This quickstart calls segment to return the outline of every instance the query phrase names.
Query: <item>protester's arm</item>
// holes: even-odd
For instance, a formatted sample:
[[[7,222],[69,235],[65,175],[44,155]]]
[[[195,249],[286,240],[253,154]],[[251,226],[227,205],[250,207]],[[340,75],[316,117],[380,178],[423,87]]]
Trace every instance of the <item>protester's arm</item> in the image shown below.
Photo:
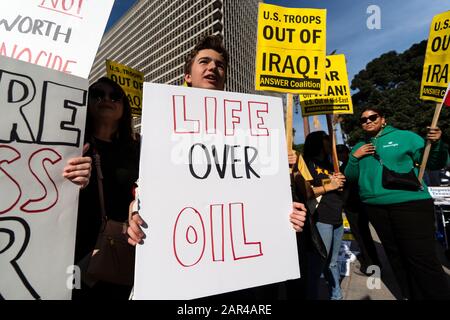
[[[288,153],[288,162],[290,166],[295,165],[297,162],[297,155],[294,150],[290,150]]]
[[[345,181],[345,177],[343,174],[339,173],[340,174],[335,174],[332,176],[330,176],[330,183],[324,184],[322,186],[312,187],[315,197],[318,197],[327,193],[328,192],[337,190],[341,188],[343,188]]]
[[[91,157],[81,156],[83,157],[77,157],[69,159],[66,166],[63,171],[63,176],[69,180],[73,183],[77,185],[82,189],[88,185],[90,179],[92,167],[92,161]],[[85,144],[83,148],[83,154],[85,154],[89,148],[89,144]]]
[[[306,164],[307,169],[310,174],[311,178],[309,182],[311,187],[310,192],[314,194],[312,198],[316,198],[325,194],[330,191],[334,191],[342,187],[346,177],[342,176],[328,175],[330,182],[325,185],[323,181],[323,176],[319,175],[316,171],[316,165],[312,161],[308,161]],[[309,196],[308,199],[312,199]]]
[[[345,175],[348,181],[353,182],[357,182],[359,178],[359,159],[355,157],[352,155],[350,155],[349,160],[345,169]]]
[[[127,229],[128,237],[129,235],[128,242],[129,244],[134,246],[138,244],[142,244],[145,237],[145,233],[143,232],[142,227],[146,225],[145,223],[138,213],[135,205],[137,200],[133,200],[130,204],[129,209],[129,218],[128,223],[129,225]]]
[[[429,156],[427,163],[427,168],[431,170],[438,170],[444,167],[448,164],[449,158],[448,150],[448,146],[440,140],[442,132],[438,127],[434,128],[428,127],[427,139],[432,143]],[[422,157],[423,149],[420,152],[420,158]],[[421,160],[417,163],[421,163]]]
[[[296,232],[300,232],[303,231],[303,227],[306,220],[306,215],[307,211],[306,208],[303,203],[295,202],[293,202],[293,210],[291,214],[290,215],[290,221],[292,225]]]

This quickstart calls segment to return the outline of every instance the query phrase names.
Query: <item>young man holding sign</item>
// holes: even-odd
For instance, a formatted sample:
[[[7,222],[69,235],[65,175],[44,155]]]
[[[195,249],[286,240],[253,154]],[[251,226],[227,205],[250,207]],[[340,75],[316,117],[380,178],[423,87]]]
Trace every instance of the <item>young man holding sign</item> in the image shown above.
[[[221,37],[217,36],[208,36],[201,40],[195,47],[188,56],[185,63],[185,81],[189,87],[219,90],[224,90],[224,86],[226,81],[226,73],[229,59],[227,50],[223,47]],[[131,216],[129,221],[130,225],[128,229],[129,239],[130,244],[135,245],[141,242],[144,237],[141,227],[144,223],[139,214],[136,213]],[[293,211],[290,216],[290,220],[293,225],[294,229],[298,232],[302,231],[306,215],[306,209],[303,203],[293,202]],[[131,213],[136,212],[133,209]]]
[[[224,90],[228,64],[228,54],[222,43],[222,38],[219,36],[208,36],[200,41],[186,59],[184,72],[185,74],[185,81],[189,87],[217,90]],[[145,236],[141,228],[145,223],[137,212],[136,207],[133,202],[130,208],[130,216],[128,232],[130,244],[135,245],[142,242]],[[290,220],[293,226],[296,231],[301,231],[304,224],[306,214],[306,210],[303,203],[293,202],[293,210],[290,216]]]

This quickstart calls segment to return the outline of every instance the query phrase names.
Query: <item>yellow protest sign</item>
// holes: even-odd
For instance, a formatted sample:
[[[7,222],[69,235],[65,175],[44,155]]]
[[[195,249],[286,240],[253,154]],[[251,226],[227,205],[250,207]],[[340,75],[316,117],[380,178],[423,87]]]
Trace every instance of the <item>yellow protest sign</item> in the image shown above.
[[[449,66],[450,62],[450,11],[446,11],[446,12],[436,15],[433,19],[431,24],[423,70],[420,98],[424,100],[432,100],[441,103],[450,80]]]
[[[320,94],[324,93],[326,44],[326,9],[318,9],[288,8],[267,4],[259,3],[258,40],[256,58],[256,77],[255,82],[256,90],[265,90],[294,93],[311,93]]]
[[[350,91],[347,71],[345,57],[342,53],[338,55],[331,55],[326,57],[326,79],[325,83],[326,93],[325,95],[299,95],[301,107],[302,107],[302,114],[304,117],[313,115],[330,114],[353,114],[353,109],[352,100]]]
[[[144,77],[143,73],[124,65],[110,60],[106,60],[107,77],[119,84],[125,92],[129,101],[131,108],[133,116],[140,116],[142,112],[142,92]]]

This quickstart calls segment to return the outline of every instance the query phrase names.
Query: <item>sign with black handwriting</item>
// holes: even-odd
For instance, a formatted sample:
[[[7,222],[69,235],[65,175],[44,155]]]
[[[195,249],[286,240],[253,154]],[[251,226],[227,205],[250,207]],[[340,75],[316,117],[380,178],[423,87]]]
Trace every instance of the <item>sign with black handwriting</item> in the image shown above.
[[[87,80],[24,62],[0,56],[0,140],[0,297],[6,299],[70,299],[73,282],[75,237],[79,188],[71,182],[63,177],[63,171],[68,159],[81,155],[84,136],[88,84]]]
[[[142,122],[142,138],[139,185],[140,213],[149,226],[146,241],[137,248],[134,299],[192,299],[282,281],[299,277],[299,269],[295,233],[289,221],[289,215],[292,211],[292,203],[281,98],[156,84],[144,83],[144,104]]]

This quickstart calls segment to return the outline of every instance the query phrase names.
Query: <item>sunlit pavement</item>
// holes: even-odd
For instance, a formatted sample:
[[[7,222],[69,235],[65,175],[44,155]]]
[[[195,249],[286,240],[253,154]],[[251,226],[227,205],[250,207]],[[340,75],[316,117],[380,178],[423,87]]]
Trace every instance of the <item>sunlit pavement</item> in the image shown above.
[[[395,300],[400,297],[400,291],[395,281],[393,273],[378,237],[375,231],[371,227],[373,239],[375,240],[378,254],[382,264],[381,281],[362,274],[359,270],[360,265],[357,260],[351,264],[349,276],[343,278],[341,284],[344,300]],[[443,247],[437,242],[437,250],[440,256],[441,261],[450,281],[450,261],[445,257]],[[352,241],[352,251],[359,251],[355,241]]]

